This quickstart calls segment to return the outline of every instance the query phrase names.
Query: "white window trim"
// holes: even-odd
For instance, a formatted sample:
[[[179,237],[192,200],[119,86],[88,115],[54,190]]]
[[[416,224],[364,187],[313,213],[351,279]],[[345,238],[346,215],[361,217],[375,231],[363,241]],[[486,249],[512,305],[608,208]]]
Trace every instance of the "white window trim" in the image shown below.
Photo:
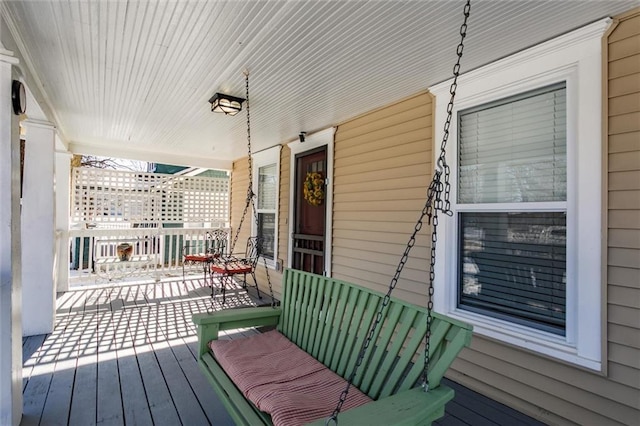
[[[334,143],[335,127],[331,127],[306,136],[305,142],[295,141],[287,144],[291,151],[290,166],[290,172],[289,227],[288,258],[287,267],[292,267],[293,250],[291,238],[294,232],[293,228],[294,224],[295,206],[294,202],[295,188],[295,175],[296,155],[324,146],[326,146],[326,160],[327,164],[325,198],[326,211],[325,216],[325,263],[324,268],[326,276],[331,277],[332,241],[332,217],[333,211],[332,194]]]
[[[276,269],[276,264],[278,260],[278,247],[279,225],[279,203],[280,169],[280,153],[282,148],[281,144],[256,153],[252,154],[252,179],[253,191],[256,196],[256,209],[258,205],[257,201],[258,193],[259,168],[276,163],[276,192],[275,197],[276,201],[275,214],[274,247],[274,259],[265,259],[268,267],[272,269]],[[256,221],[252,219],[251,235],[256,237],[258,231]]]
[[[564,80],[567,85],[567,233],[567,289],[566,336],[559,336],[532,328],[457,308],[457,217],[441,217],[439,227],[444,236],[437,246],[436,278],[434,303],[436,310],[473,324],[475,333],[530,350],[593,370],[602,371],[602,292],[601,288],[602,254],[601,236],[602,198],[602,91],[601,38],[612,21],[607,18],[473,71],[459,77],[456,101],[447,150],[447,160],[452,170],[452,205],[455,206],[456,190],[457,111],[522,93]],[[442,140],[444,122],[449,95],[450,79],[429,89],[436,96],[435,115],[436,124],[435,141]],[[473,207],[481,211],[491,211],[490,204]]]

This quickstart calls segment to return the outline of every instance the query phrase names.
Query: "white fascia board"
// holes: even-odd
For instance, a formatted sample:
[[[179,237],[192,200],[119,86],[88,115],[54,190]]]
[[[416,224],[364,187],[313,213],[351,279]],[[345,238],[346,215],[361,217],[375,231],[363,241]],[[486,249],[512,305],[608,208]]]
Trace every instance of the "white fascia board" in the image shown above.
[[[131,150],[115,149],[112,147],[97,145],[92,145],[73,142],[69,144],[69,151],[76,154],[92,155],[104,157],[110,157],[119,158],[157,163],[214,169],[228,171],[232,171],[232,161],[205,157],[178,155],[174,153],[169,153],[152,150]]]

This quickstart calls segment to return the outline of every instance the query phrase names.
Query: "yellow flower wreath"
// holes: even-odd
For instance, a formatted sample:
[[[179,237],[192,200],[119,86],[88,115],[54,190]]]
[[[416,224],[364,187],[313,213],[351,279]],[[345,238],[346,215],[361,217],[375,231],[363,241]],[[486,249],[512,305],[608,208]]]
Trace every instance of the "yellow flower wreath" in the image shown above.
[[[308,172],[305,179],[303,186],[304,198],[309,204],[313,206],[317,206],[321,205],[324,199],[325,194],[323,189],[324,183],[324,179],[320,173],[316,172]]]

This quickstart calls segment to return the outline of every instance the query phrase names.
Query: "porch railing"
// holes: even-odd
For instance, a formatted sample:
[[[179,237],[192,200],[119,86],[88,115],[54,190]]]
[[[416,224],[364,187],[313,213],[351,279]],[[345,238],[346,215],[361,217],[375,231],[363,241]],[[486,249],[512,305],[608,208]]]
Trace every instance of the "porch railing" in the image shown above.
[[[187,243],[191,246],[198,245],[204,247],[203,243],[207,238],[207,233],[220,228],[139,228],[117,229],[85,229],[69,231],[70,263],[70,286],[102,281],[118,281],[137,276],[151,277],[156,280],[166,276],[182,274],[182,266],[183,248]],[[195,266],[193,271],[201,271],[201,266]]]

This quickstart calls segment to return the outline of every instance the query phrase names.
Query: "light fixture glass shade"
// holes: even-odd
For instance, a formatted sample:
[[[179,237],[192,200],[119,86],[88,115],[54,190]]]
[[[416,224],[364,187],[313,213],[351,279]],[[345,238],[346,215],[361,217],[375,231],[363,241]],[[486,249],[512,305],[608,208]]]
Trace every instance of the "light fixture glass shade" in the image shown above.
[[[209,101],[211,104],[211,111],[225,113],[223,114],[233,116],[240,112],[242,108],[242,103],[246,100],[244,99],[231,96],[219,93],[216,93]]]

